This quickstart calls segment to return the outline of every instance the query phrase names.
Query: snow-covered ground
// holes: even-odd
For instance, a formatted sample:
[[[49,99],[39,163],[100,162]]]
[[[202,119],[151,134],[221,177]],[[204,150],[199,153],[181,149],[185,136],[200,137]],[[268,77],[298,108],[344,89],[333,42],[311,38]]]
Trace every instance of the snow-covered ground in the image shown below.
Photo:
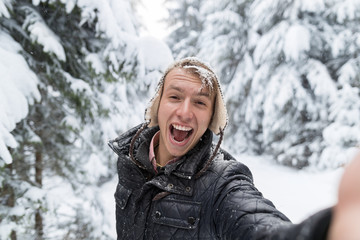
[[[304,169],[300,171],[285,166],[279,165],[267,158],[248,156],[238,156],[237,159],[245,164],[249,167],[253,174],[255,185],[263,194],[267,198],[273,202],[275,206],[295,223],[299,222],[318,211],[331,206],[335,204],[337,200],[337,189],[344,169],[319,171],[315,169]]]
[[[342,169],[334,170],[320,171],[312,169],[307,169],[300,171],[287,167],[279,165],[264,157],[258,157],[245,155],[241,155],[236,158],[249,167],[253,174],[255,184],[265,197],[269,199],[274,203],[276,207],[295,223],[299,222],[318,211],[331,206],[336,203],[338,185],[343,171]],[[101,196],[103,200],[106,215],[114,221],[111,223],[113,230],[115,240],[115,205],[113,196],[117,182],[117,177],[115,176],[112,181],[103,186]]]

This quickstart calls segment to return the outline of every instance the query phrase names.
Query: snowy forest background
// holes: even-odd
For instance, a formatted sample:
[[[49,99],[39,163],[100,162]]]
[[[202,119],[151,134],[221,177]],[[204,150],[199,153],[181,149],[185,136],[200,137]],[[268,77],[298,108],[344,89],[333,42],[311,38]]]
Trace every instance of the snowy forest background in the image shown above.
[[[144,109],[162,72],[172,60],[186,56],[197,56],[209,62],[216,70],[221,80],[230,116],[230,124],[225,133],[224,147],[234,154],[266,155],[278,163],[300,170],[311,167],[322,170],[341,168],[360,145],[360,0],[236,0],[211,1],[199,0],[167,0],[169,35],[162,41],[152,37],[139,36],[145,25],[137,12],[142,0],[0,0],[0,234],[1,239],[114,239],[114,230],[103,205],[114,204],[112,195],[101,197],[102,187],[116,176],[116,157],[107,146],[108,141],[143,120]]]

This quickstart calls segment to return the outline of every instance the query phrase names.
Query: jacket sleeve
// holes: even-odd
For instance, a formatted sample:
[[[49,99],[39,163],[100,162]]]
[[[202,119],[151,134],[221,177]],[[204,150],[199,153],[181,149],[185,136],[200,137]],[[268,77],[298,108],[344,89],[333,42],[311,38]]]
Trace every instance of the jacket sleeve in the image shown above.
[[[262,195],[254,186],[250,170],[244,165],[238,162],[234,162],[227,167],[223,172],[217,184],[218,193],[215,204],[215,212],[214,219],[217,236],[221,239],[247,239],[255,240],[259,239],[294,240],[317,240],[326,239],[326,237],[331,218],[331,209],[324,210],[310,217],[299,224],[292,224],[286,216],[276,209],[272,202],[262,196]]]

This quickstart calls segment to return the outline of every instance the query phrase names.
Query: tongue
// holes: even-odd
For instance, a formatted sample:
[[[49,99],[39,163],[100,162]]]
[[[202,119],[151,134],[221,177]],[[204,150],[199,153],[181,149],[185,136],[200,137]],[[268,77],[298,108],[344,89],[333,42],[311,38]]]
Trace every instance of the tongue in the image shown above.
[[[184,140],[188,134],[188,131],[183,131],[175,129],[173,129],[173,133],[174,139],[179,142],[185,141]]]

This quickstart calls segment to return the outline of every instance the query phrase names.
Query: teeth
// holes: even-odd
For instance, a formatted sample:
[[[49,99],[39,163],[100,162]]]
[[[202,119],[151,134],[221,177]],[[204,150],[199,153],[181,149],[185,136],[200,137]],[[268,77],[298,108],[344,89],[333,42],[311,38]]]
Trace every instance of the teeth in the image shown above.
[[[183,131],[189,131],[193,129],[190,127],[183,126],[175,124],[172,125],[175,129]]]

